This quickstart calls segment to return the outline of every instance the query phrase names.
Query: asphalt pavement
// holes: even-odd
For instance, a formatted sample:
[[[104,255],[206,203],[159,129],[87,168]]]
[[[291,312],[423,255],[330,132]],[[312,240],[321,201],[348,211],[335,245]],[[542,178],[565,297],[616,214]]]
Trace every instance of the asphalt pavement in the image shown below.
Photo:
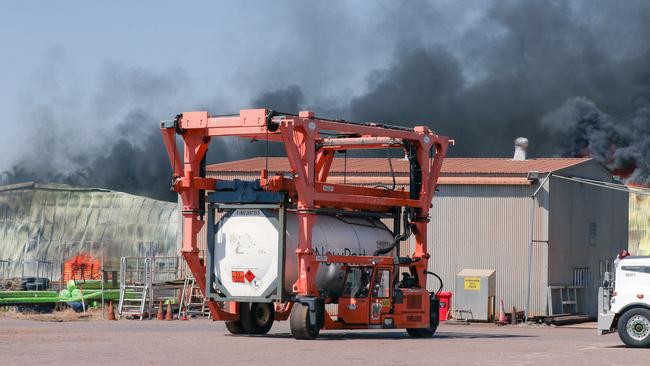
[[[296,340],[291,337],[287,322],[277,322],[267,336],[234,336],[227,333],[223,323],[197,319],[187,321],[123,320],[110,322],[101,320],[87,321],[52,322],[30,320],[0,319],[0,365],[231,365],[407,365],[622,365],[631,366],[650,365],[650,349],[626,349],[615,334],[598,336],[595,330],[584,327],[510,326],[501,327],[489,324],[442,325],[433,339],[413,339],[400,330],[346,331],[323,331],[318,339],[312,341]]]

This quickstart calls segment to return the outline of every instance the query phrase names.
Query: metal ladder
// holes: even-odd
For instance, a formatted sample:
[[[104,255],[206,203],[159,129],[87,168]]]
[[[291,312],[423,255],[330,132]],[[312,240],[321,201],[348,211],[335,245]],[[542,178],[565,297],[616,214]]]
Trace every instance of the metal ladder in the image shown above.
[[[148,294],[148,286],[138,286],[134,285],[132,286],[126,286],[120,289],[120,298],[118,312],[121,316],[129,316],[129,315],[138,317],[142,320],[145,313],[149,313],[145,309],[147,308]],[[135,296],[134,298],[128,298],[131,294]]]
[[[559,300],[561,307],[561,314],[579,314],[578,294],[577,290],[584,290],[584,287],[580,286],[575,286],[567,285],[565,286],[548,286],[547,297],[548,315],[557,315],[554,311],[553,304],[554,300],[553,291],[558,291],[560,296]],[[568,311],[573,309],[573,312]]]
[[[151,291],[152,281],[151,262],[151,258],[145,258],[141,263],[136,261],[135,268],[131,267],[127,257],[122,257],[120,265],[120,296],[118,310],[120,317],[129,315],[139,317],[141,321],[145,314],[150,315],[152,306]],[[136,279],[131,278],[134,282],[127,284],[127,273],[131,274],[136,273]]]
[[[180,298],[178,316],[180,319],[184,306],[186,309],[186,315],[188,316],[197,315],[203,317],[209,316],[209,309],[207,308],[205,299],[196,283],[195,279],[193,277],[187,278],[186,276]]]
[[[560,302],[562,307],[562,311],[566,313],[566,307],[573,307],[574,313],[578,313],[579,311],[578,304],[577,289],[582,287],[576,286],[567,286],[563,289],[560,289]]]

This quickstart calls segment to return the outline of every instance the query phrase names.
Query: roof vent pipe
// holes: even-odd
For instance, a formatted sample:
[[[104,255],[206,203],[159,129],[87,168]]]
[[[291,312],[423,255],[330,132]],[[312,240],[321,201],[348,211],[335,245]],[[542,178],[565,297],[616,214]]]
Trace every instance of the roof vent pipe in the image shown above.
[[[513,155],[513,160],[522,160],[520,161],[526,160],[526,153],[529,143],[528,139],[524,137],[518,137],[514,142],[515,146],[514,157]]]

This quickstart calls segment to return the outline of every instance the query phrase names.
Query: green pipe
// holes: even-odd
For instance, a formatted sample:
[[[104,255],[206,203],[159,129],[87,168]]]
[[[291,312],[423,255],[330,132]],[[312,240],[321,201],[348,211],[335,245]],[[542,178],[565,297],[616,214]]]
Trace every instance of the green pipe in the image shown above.
[[[102,287],[102,281],[100,280],[87,280],[83,281],[73,281],[74,284],[76,288],[83,288],[84,291],[93,289],[96,290],[100,290]],[[105,282],[104,284],[104,288],[107,289],[112,289],[119,288],[119,284],[117,284],[114,288],[112,282]],[[70,283],[72,280],[68,282]]]
[[[82,300],[82,296],[68,297],[59,297],[56,292],[49,292],[41,291],[41,296],[24,296],[30,291],[18,291],[24,293],[22,297],[4,297],[0,298],[0,305],[7,304],[16,304],[20,303],[29,304],[54,303],[61,302],[79,302]],[[87,291],[83,291],[83,299],[84,301],[101,299],[102,295],[102,291],[94,291],[91,290]],[[119,290],[106,290],[104,293],[104,299],[107,301],[119,301]],[[133,298],[133,294],[127,293],[127,298]],[[28,295],[37,295],[32,293]]]
[[[42,297],[38,298],[12,298],[0,299],[0,306],[4,305],[27,304],[35,304],[50,303],[54,303],[59,302],[59,298],[53,298]]]
[[[115,300],[119,300],[119,290],[104,290],[104,296],[105,300],[113,301]],[[101,291],[94,292],[89,294],[84,291],[83,298],[84,301],[101,299],[102,295]],[[82,300],[82,296],[74,296],[76,297],[64,298],[60,299],[60,301],[65,302],[79,302]]]
[[[57,297],[58,293],[55,291],[0,291],[0,299],[11,298],[28,298],[33,297],[31,298],[44,297]]]

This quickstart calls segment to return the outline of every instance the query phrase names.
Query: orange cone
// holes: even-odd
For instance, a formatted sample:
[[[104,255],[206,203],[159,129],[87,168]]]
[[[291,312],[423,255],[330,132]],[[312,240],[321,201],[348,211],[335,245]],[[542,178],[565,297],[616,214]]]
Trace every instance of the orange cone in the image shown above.
[[[113,303],[111,300],[109,303],[108,309],[108,313],[107,320],[112,321],[118,320],[116,319],[113,307]]]
[[[499,324],[503,325],[507,324],[507,319],[505,314],[504,303],[502,299],[500,301],[500,309],[499,318],[497,322]]]
[[[182,312],[182,317],[181,315],[180,320],[185,321],[189,320],[188,319],[187,314],[187,307],[184,307],[183,311]]]
[[[169,302],[167,305],[166,315],[165,313],[165,319],[163,320],[173,320],[173,317],[171,308],[171,304]]]
[[[163,305],[163,301],[161,300],[159,304],[159,307],[157,313],[156,320],[164,320]]]

